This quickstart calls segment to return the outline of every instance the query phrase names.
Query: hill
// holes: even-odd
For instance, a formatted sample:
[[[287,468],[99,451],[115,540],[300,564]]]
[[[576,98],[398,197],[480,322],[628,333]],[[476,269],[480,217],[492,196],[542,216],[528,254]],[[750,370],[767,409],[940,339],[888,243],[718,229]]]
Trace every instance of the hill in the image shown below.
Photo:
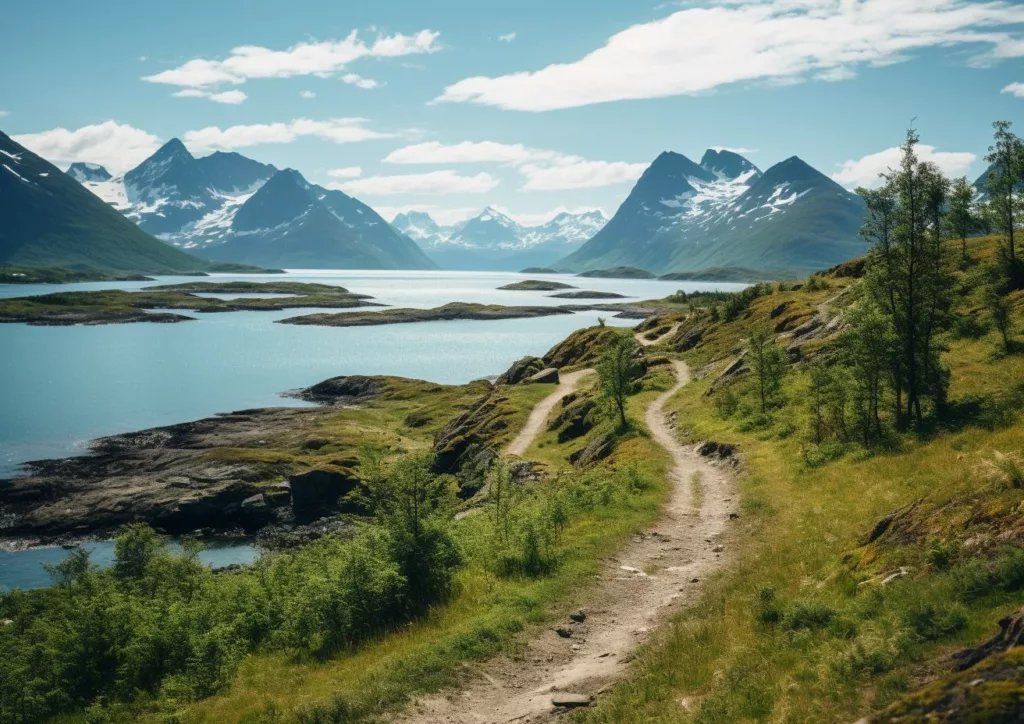
[[[0,198],[4,199],[4,218],[0,228],[0,265],[63,267],[75,271],[90,270],[154,273],[197,272],[210,270],[211,264],[167,245],[146,233],[87,190],[73,178],[0,132]]]

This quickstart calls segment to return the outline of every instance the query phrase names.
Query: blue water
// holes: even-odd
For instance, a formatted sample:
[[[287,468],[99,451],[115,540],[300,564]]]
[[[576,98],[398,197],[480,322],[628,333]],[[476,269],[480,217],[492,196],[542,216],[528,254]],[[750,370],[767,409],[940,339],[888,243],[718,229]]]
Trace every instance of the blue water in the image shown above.
[[[195,314],[197,321],[174,324],[133,324],[78,327],[38,327],[0,324],[0,477],[13,475],[24,461],[83,453],[96,437],[191,420],[226,411],[273,405],[302,405],[299,401],[279,396],[281,392],[307,386],[339,374],[388,374],[454,384],[501,373],[515,360],[527,354],[540,355],[576,329],[596,324],[597,312],[532,319],[417,323],[376,327],[336,328],[274,324],[275,320],[323,310],[295,309],[280,311]],[[454,301],[509,304],[566,304],[544,292],[497,291],[496,287],[526,278],[512,273],[442,272],[344,272],[302,271],[262,278],[341,285],[392,306],[431,307]],[[588,289],[619,292],[637,300],[663,297],[679,289],[739,289],[742,285],[591,279],[551,275],[545,277]],[[0,285],[0,296],[22,296],[63,291],[118,288],[139,289],[153,283],[133,282],[60,285]],[[220,275],[216,280],[259,279],[253,276]],[[187,278],[161,277],[158,284],[191,280]],[[633,325],[635,321],[609,318],[609,324]]]
[[[43,567],[43,563],[56,564],[65,559],[69,552],[61,547],[41,547],[13,552],[0,552],[0,592],[19,588],[27,590],[51,585],[53,580]],[[209,545],[199,553],[199,560],[215,569],[235,565],[247,565],[253,563],[260,555],[258,548],[242,543],[217,543]],[[114,560],[114,541],[84,543],[82,547],[89,551],[91,562],[103,568],[110,566]]]

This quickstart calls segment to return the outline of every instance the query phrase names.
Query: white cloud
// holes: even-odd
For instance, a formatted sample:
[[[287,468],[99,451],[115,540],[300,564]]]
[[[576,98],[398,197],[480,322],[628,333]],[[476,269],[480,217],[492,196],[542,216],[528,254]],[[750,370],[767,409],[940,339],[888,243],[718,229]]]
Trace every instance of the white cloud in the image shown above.
[[[446,144],[436,142],[426,142],[403,147],[391,152],[383,161],[390,163],[409,164],[495,163],[515,166],[526,180],[521,190],[560,190],[594,188],[636,180],[649,164],[643,163],[592,161],[581,157],[552,150],[531,148],[520,144],[507,144],[489,141]]]
[[[362,168],[358,166],[354,166],[352,167],[347,167],[328,170],[327,175],[333,178],[355,178],[362,175]]]
[[[183,140],[190,148],[198,152],[233,149],[268,143],[291,143],[300,137],[311,136],[338,143],[352,143],[380,139],[393,138],[395,134],[380,132],[364,127],[368,120],[360,118],[336,118],[323,121],[299,119],[284,123],[237,125],[222,129],[215,126],[185,132]]]
[[[299,94],[301,98],[306,99],[312,99],[316,97],[316,93],[312,91],[307,90],[303,90]]]
[[[509,43],[515,39],[517,35],[516,32],[510,32],[505,34],[498,36],[498,41]]]
[[[1024,57],[1024,40],[1019,25],[1024,22],[1024,4],[1002,0],[724,0],[718,3],[688,6],[661,20],[635,25],[611,37],[603,46],[575,62],[553,64],[536,71],[523,71],[496,77],[469,77],[449,86],[434,102],[468,102],[522,111],[545,111],[620,100],[697,94],[738,82],[801,82],[815,76],[834,81],[848,77],[861,67],[886,65],[905,61],[920,49],[957,46],[986,48],[970,58],[973,65],[987,65],[1006,58]]]
[[[352,31],[345,39],[319,42],[302,42],[284,50],[273,50],[258,46],[241,46],[232,49],[229,56],[223,60],[193,59],[175,68],[144,77],[145,81],[195,88],[205,88],[226,84],[241,84],[250,79],[279,78],[313,75],[320,77],[328,77],[342,70],[350,63],[364,57],[394,57],[435,52],[441,48],[437,41],[439,33],[429,30],[422,30],[410,35],[399,33],[388,36],[378,36],[374,42],[368,44],[359,39],[357,31]]]
[[[861,186],[874,189],[882,184],[881,174],[899,166],[901,157],[901,148],[894,147],[857,159],[844,162],[840,170],[832,174],[832,179],[844,186],[851,189]],[[960,177],[968,174],[971,166],[978,158],[975,154],[967,152],[939,152],[932,146],[921,144],[916,148],[920,160],[935,163],[948,177]]]
[[[10,112],[5,110],[0,110],[0,118],[6,117],[10,115]]]
[[[406,194],[437,195],[456,193],[485,193],[492,190],[499,185],[500,181],[489,173],[482,172],[472,176],[463,176],[450,169],[419,174],[396,175],[390,176],[373,176],[337,184],[329,184],[328,188],[334,188],[356,195],[384,196]]]
[[[1011,94],[1017,97],[1024,97],[1024,83],[1020,82],[1016,82],[1008,85],[1002,89],[1001,93],[1007,94]]]
[[[64,166],[79,161],[101,164],[114,174],[119,174],[133,168],[159,148],[161,139],[154,135],[126,124],[119,124],[111,119],[100,124],[90,125],[72,130],[57,128],[36,133],[14,135],[14,140],[56,165]]]
[[[342,76],[341,79],[344,83],[351,84],[363,89],[372,89],[378,87],[379,83],[372,79],[364,78],[354,73],[349,73]]]
[[[145,62],[148,60],[148,56],[142,55],[143,56],[139,56],[138,60],[141,62]]]
[[[211,100],[218,103],[235,105],[240,104],[246,100],[248,96],[242,91],[235,89],[217,93],[213,93],[199,89],[187,88],[178,91],[172,94],[173,97],[186,98],[203,98]]]

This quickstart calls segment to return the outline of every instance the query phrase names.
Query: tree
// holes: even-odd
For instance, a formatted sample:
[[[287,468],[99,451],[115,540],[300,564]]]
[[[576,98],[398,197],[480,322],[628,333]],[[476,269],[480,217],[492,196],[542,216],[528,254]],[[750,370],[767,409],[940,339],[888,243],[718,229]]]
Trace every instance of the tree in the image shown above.
[[[832,383],[830,368],[820,360],[816,360],[810,367],[810,384],[807,401],[809,411],[811,415],[811,426],[813,443],[820,445],[824,440],[826,432],[826,413],[829,389]]]
[[[614,335],[607,343],[597,367],[603,396],[617,410],[620,426],[624,428],[628,425],[625,407],[627,398],[633,388],[633,379],[638,376],[639,368],[637,357],[638,346],[632,336]]]
[[[969,262],[966,241],[968,236],[981,230],[982,224],[979,211],[975,202],[976,193],[974,188],[964,176],[955,180],[950,193],[948,211],[946,217],[947,228],[952,237],[961,239],[961,262],[965,265]]]
[[[851,308],[848,318],[849,327],[842,337],[839,345],[842,350],[845,364],[849,367],[852,380],[852,400],[858,433],[865,446],[883,436],[883,425],[881,415],[882,401],[887,370],[893,369],[892,359],[899,354],[894,333],[888,319],[870,298]]]
[[[1003,344],[1004,352],[1009,355],[1012,351],[1013,345],[1010,335],[1012,324],[1012,305],[1008,295],[1001,294],[998,288],[994,285],[990,285],[985,289],[984,298],[985,304],[988,309],[994,325],[1000,333]]]
[[[993,125],[995,130],[993,144],[989,149],[989,154],[985,157],[990,166],[989,173],[986,185],[990,196],[989,208],[995,228],[1004,238],[1004,253],[1007,261],[1011,267],[1016,266],[1016,247],[1015,238],[1016,228],[1020,223],[1021,201],[1019,197],[1020,184],[1024,181],[1024,143],[1011,131],[1012,121],[996,121]]]
[[[785,352],[776,344],[774,334],[769,327],[759,327],[753,331],[747,341],[748,345],[750,364],[755,377],[760,401],[761,410],[764,414],[777,398],[781,390],[782,382],[785,372]]]
[[[952,287],[945,266],[941,236],[948,183],[933,164],[920,162],[916,152],[920,136],[911,128],[902,147],[901,166],[886,174],[884,187],[877,191],[861,191],[868,208],[868,218],[861,235],[874,243],[869,256],[867,282],[873,299],[895,334],[899,351],[890,358],[897,426],[902,430],[912,420],[920,424],[923,418],[922,398],[931,398],[937,407],[944,402],[947,376],[940,363],[934,335],[948,322]]]
[[[114,572],[119,577],[129,579],[138,579],[143,577],[149,565],[160,551],[163,545],[161,538],[151,527],[143,523],[129,524],[115,540],[114,549],[115,555]]]

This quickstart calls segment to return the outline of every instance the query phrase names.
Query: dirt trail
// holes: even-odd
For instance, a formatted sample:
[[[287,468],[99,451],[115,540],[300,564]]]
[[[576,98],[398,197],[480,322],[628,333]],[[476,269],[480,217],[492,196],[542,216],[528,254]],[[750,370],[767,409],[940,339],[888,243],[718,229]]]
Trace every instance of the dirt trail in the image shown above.
[[[729,559],[729,551],[722,543],[731,513],[739,507],[732,474],[678,443],[663,407],[690,379],[686,363],[675,361],[676,384],[653,401],[646,411],[646,423],[654,439],[672,455],[672,493],[659,522],[646,532],[636,536],[617,555],[606,562],[599,580],[581,599],[585,622],[560,621],[556,625],[572,633],[567,639],[549,628],[539,631],[516,659],[502,655],[480,666],[477,676],[462,690],[417,701],[400,720],[420,724],[476,724],[504,722],[537,722],[550,720],[561,710],[552,702],[566,698],[595,696],[626,674],[633,650],[674,610],[695,600],[702,589],[701,582]]]
[[[645,337],[645,333],[639,333],[635,335],[635,338],[640,345],[644,347],[652,346],[662,342],[676,333],[681,326],[681,322],[673,325],[667,332],[652,340]]]
[[[586,376],[594,373],[593,369],[585,369],[560,375],[558,388],[550,395],[539,402],[531,412],[526,424],[516,437],[503,452],[507,455],[523,456],[543,428],[547,419],[555,405],[574,390],[581,379]]]

